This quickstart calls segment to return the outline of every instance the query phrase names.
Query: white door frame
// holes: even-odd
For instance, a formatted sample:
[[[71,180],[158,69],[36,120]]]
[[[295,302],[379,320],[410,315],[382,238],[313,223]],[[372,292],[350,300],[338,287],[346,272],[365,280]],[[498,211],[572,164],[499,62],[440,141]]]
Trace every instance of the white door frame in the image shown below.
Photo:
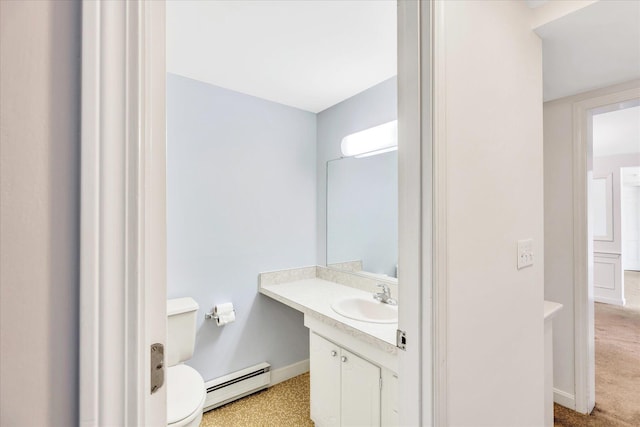
[[[589,221],[588,177],[592,172],[592,147],[590,123],[588,115],[590,110],[629,101],[640,97],[640,87],[618,92],[577,102],[573,106],[573,180],[574,256],[574,279],[575,371],[575,411],[582,413],[590,413],[595,405],[595,361],[593,275],[593,233]]]
[[[80,378],[80,421],[83,426],[114,425],[166,425],[166,386],[151,396],[149,388],[150,375],[149,345],[156,342],[166,344],[166,332],[165,69],[165,5],[163,1],[132,0],[128,2],[88,1],[83,2],[82,101]],[[400,175],[399,249],[401,260],[400,281],[416,285],[400,287],[403,304],[398,323],[408,334],[407,352],[400,351],[400,417],[402,425],[445,425],[446,405],[443,391],[446,378],[445,347],[435,354],[433,342],[446,343],[446,324],[435,319],[446,319],[446,280],[439,281],[439,288],[432,293],[432,279],[444,279],[446,271],[446,251],[433,258],[444,246],[445,203],[432,215],[432,206],[444,200],[445,183],[431,175],[445,176],[443,147],[432,149],[432,53],[434,1],[398,1],[399,131],[403,145],[399,153]],[[432,228],[439,230],[432,247]],[[434,163],[432,153],[440,160]]]
[[[166,344],[165,201],[165,109],[164,2],[130,1],[126,2],[84,1],[82,16],[82,81],[81,178],[80,385],[79,419],[82,426],[118,425],[125,426],[166,425],[166,386],[150,394],[150,343]]]
[[[425,307],[432,307],[430,331],[432,331],[431,352],[433,358],[432,375],[433,426],[448,426],[448,364],[447,360],[448,350],[448,234],[447,211],[448,203],[447,180],[447,144],[445,106],[446,95],[445,12],[445,0],[432,0],[431,13],[431,39],[430,43],[431,53],[431,118],[432,128],[431,187],[432,191],[430,199],[432,204],[431,214],[432,270],[431,278],[432,300],[430,305],[425,303]],[[426,335],[427,325],[422,333]],[[425,115],[423,122],[429,119]]]
[[[439,417],[442,412],[434,410],[434,396],[440,392],[439,382],[434,384],[434,378],[444,378],[444,364],[433,364],[443,354],[434,354],[433,347],[434,337],[440,337],[438,329],[434,329],[434,313],[443,314],[435,309],[433,295],[433,266],[434,253],[432,244],[433,214],[433,194],[432,101],[432,71],[433,11],[436,3],[429,1],[400,1],[398,3],[398,49],[399,197],[399,282],[405,284],[399,287],[399,295],[402,305],[399,315],[399,329],[407,333],[406,351],[399,350],[399,407],[400,425],[415,426],[445,425]]]
[[[628,241],[630,233],[625,225],[625,220],[629,218],[628,211],[629,202],[626,199],[625,194],[629,186],[625,184],[624,173],[624,169],[631,169],[640,171],[640,165],[636,166],[627,166],[621,168],[621,179],[620,198],[621,204],[620,208],[621,214],[621,236],[622,240],[621,245],[622,253],[621,258],[623,274],[625,270],[640,271],[640,250],[638,253],[638,259],[629,259],[629,253],[627,245],[625,245],[625,241]],[[640,245],[640,227],[636,226],[636,231],[637,235],[636,236]],[[640,187],[634,187],[638,192],[639,202],[640,204]],[[640,212],[638,212],[638,216],[640,216]]]

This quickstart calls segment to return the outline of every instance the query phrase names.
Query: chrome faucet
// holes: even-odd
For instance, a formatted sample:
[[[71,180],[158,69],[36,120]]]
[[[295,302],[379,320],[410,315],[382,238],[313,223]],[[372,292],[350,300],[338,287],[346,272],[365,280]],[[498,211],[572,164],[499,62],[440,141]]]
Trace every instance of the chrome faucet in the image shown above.
[[[385,284],[378,284],[377,286],[381,288],[382,288],[382,292],[376,293],[373,296],[373,298],[383,303],[391,305],[397,305],[397,301],[391,297],[391,294],[389,286]]]

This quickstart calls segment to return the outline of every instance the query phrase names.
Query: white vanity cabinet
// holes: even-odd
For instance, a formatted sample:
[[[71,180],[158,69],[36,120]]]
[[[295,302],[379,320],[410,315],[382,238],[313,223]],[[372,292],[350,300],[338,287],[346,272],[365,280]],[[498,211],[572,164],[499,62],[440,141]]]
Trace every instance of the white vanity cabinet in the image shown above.
[[[311,331],[310,338],[311,405],[311,417],[317,426],[368,426],[395,425],[395,403],[394,374],[316,334]]]
[[[329,341],[311,332],[310,337],[310,386],[311,402],[310,409],[311,417],[317,426],[340,426],[341,416],[341,348]]]
[[[336,301],[344,299],[358,299],[371,300],[373,293],[358,288],[319,278],[317,273],[326,267],[317,267],[260,274],[260,293],[304,313],[304,324],[310,332],[311,417],[317,426],[339,426],[343,427],[368,426],[395,426],[399,425],[398,406],[398,349],[396,345],[397,323],[378,323],[355,320],[341,315],[331,307]],[[337,271],[327,270],[327,274],[336,275]],[[370,286],[375,288],[375,280]]]

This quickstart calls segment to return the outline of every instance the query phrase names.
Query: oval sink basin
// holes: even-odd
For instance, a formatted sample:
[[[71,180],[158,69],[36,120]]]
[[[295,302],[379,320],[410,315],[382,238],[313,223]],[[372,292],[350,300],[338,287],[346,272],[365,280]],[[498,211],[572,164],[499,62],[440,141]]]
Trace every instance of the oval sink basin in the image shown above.
[[[396,323],[398,318],[398,307],[382,303],[372,298],[368,299],[361,297],[348,297],[335,302],[330,306],[335,312],[343,316],[356,320],[374,323]]]

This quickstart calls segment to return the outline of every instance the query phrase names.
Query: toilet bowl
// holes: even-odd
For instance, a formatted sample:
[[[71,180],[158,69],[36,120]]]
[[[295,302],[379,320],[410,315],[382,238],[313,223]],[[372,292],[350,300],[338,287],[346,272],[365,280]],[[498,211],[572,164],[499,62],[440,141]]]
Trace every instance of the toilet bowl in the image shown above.
[[[202,418],[202,411],[205,400],[206,393],[203,380],[199,373],[189,366],[180,364],[175,366],[169,367],[167,373],[167,422],[169,427],[198,427]]]
[[[196,370],[181,363],[192,358],[195,345],[196,329],[196,320],[198,305],[192,298],[179,298],[167,300],[167,367],[167,422],[169,427],[198,427],[202,419],[202,412],[206,394],[203,378]]]

